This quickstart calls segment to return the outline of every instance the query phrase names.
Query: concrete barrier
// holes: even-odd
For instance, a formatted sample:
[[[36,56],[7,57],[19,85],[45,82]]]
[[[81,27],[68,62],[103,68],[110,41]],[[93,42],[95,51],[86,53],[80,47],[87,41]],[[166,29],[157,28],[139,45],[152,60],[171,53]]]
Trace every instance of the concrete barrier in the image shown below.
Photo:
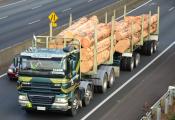
[[[97,15],[100,21],[103,22],[105,21],[105,14],[107,11],[108,15],[108,21],[110,21],[113,14],[114,14],[114,9],[115,11],[116,17],[121,16],[123,13],[124,5],[128,6],[127,7],[127,11],[129,11],[138,5],[143,3],[144,2],[148,0],[120,0],[120,1],[113,4],[105,7],[89,14],[87,16]],[[2,73],[6,71],[8,67],[15,55],[19,54],[22,51],[26,49],[31,46],[32,43],[30,38],[30,40],[26,40],[23,42],[17,44],[5,49],[1,50],[0,51],[0,73]],[[65,25],[63,25],[61,29],[57,30],[55,30],[53,34],[58,34],[61,30],[66,28],[69,25],[67,24]],[[45,35],[50,35],[47,33],[45,33]]]

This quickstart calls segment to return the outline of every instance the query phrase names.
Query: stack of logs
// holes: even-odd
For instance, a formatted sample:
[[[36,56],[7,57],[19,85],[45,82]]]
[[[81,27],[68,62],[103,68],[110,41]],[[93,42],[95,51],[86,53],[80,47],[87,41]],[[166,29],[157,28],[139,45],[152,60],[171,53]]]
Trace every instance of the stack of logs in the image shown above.
[[[97,65],[102,64],[110,59],[110,45],[111,40],[112,24],[110,23],[107,24],[103,23],[99,23],[97,16],[92,16],[92,17],[88,19],[88,18],[84,17],[60,33],[56,36],[57,39],[49,42],[49,48],[63,48],[63,44],[64,42],[62,38],[65,38],[71,42],[72,39],[76,39],[80,41],[81,43],[81,71],[82,73],[86,73],[92,70],[94,63],[94,43],[95,29],[96,27],[97,47]],[[143,34],[144,38],[148,36],[150,28],[150,33],[154,33],[156,31],[157,27],[157,14],[150,16],[150,22],[149,20],[149,15],[145,15],[139,16],[128,16],[123,20],[114,22],[114,42],[115,40],[114,52],[124,53],[129,47],[130,49],[131,40],[132,40],[134,44],[138,43],[141,38],[142,24],[142,16],[143,16]],[[149,23],[150,23],[150,27],[149,28]]]

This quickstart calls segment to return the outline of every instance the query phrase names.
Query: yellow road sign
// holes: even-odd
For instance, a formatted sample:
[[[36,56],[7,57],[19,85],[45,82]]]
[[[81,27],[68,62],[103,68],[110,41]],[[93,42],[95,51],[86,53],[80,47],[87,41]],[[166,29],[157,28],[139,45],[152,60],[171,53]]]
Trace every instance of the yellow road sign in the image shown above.
[[[52,27],[57,27],[57,23],[51,23]]]
[[[52,24],[53,23],[54,23],[59,19],[56,13],[53,11],[48,17]]]

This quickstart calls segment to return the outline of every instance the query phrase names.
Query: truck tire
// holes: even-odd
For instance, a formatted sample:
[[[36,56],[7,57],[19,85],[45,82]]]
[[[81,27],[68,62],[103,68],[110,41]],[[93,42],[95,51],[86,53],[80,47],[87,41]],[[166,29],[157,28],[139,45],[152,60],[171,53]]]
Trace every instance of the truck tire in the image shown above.
[[[144,43],[142,47],[141,51],[143,55],[147,55],[147,46],[148,42],[144,42]]]
[[[132,57],[127,57],[127,69],[128,71],[132,71],[134,68],[134,58]]]
[[[154,48],[153,41],[149,41],[147,45],[147,55],[150,56],[153,54]]]
[[[74,117],[72,116],[76,116],[77,113],[79,108],[79,104],[78,103],[80,99],[80,96],[77,90],[75,92],[75,96],[72,101],[72,102],[69,103],[71,107],[71,108],[67,111],[68,115]]]
[[[89,104],[93,97],[93,90],[90,85],[88,85],[86,90],[85,95],[82,102],[83,103],[83,107],[84,106],[90,105]]]
[[[142,47],[142,53],[145,55],[151,56],[153,54],[154,50],[154,46],[153,41],[146,41]]]
[[[127,58],[126,57],[122,57],[120,66],[121,68],[121,70],[126,70],[127,68]]]
[[[153,41],[153,52],[154,54],[157,50],[157,41]]]
[[[137,67],[139,65],[140,61],[140,54],[138,53],[134,53],[134,67]]]
[[[108,88],[111,88],[113,85],[115,81],[115,74],[114,69],[111,69],[109,76],[108,84]]]
[[[101,93],[105,93],[107,90],[107,86],[108,78],[108,74],[105,72],[102,73],[104,74],[101,74],[100,80],[101,78],[103,82],[102,86],[98,86],[98,92]]]

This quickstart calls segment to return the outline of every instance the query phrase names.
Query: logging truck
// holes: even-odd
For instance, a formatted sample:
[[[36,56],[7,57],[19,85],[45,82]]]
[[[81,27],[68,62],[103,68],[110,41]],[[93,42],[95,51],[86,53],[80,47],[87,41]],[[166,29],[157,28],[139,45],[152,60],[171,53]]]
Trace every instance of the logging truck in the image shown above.
[[[143,24],[143,18],[142,16],[141,34],[139,42],[136,44],[133,43],[132,36],[130,39],[130,47],[123,53],[114,52],[115,43],[114,30],[114,15],[112,18],[112,24],[111,35],[109,36],[110,40],[109,59],[102,64],[98,64],[97,55],[97,44],[98,44],[96,28],[94,26],[95,32],[94,36],[93,55],[93,68],[89,71],[85,73],[81,72],[81,43],[79,40],[67,38],[59,38],[64,40],[64,47],[60,49],[53,49],[49,48],[49,41],[56,39],[56,37],[50,36],[34,36],[33,45],[34,46],[19,54],[21,55],[18,58],[14,60],[14,64],[17,65],[19,64],[19,75],[17,83],[17,88],[19,92],[19,98],[18,96],[19,103],[24,110],[28,113],[30,113],[36,110],[43,111],[67,111],[69,115],[74,116],[77,114],[78,109],[89,104],[93,98],[94,95],[94,91],[98,93],[105,93],[108,88],[112,87],[117,77],[119,77],[120,69],[132,71],[140,62],[140,53],[144,53],[146,55],[151,55],[156,52],[158,40],[159,28],[159,7],[158,11],[157,30],[153,33],[149,32],[150,28],[150,24],[149,23],[148,30],[148,36],[143,38]],[[133,26],[131,29],[133,32]],[[151,13],[150,11],[149,17]],[[150,20],[148,22],[150,23]]]

